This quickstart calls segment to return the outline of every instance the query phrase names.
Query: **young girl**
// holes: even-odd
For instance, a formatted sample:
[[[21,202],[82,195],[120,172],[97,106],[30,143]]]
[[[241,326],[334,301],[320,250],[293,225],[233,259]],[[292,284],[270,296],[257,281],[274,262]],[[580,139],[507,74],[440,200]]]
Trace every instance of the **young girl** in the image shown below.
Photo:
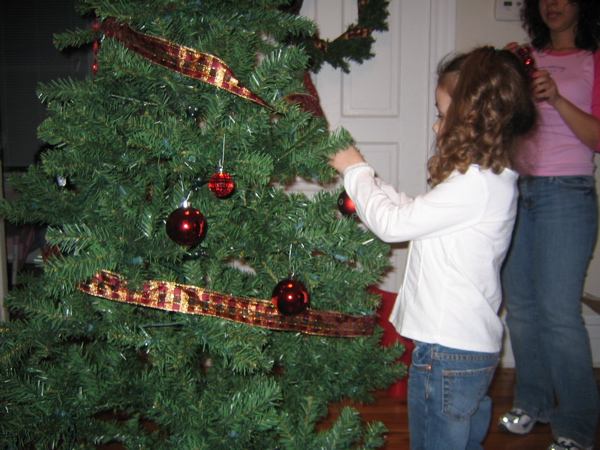
[[[485,47],[457,57],[439,67],[436,100],[439,116],[433,128],[437,135],[437,153],[429,161],[429,182],[433,189],[421,196],[411,197],[380,181],[354,146],[332,155],[330,164],[343,175],[345,188],[364,224],[383,240],[390,242],[412,241],[404,281],[390,318],[400,334],[416,340],[408,382],[408,400],[411,449],[479,449],[491,422],[491,402],[486,393],[499,358],[503,327],[497,314],[501,301],[499,271],[508,247],[516,213],[516,172],[511,169],[512,155],[518,139],[532,129],[536,115],[530,91],[529,78],[521,61],[512,52]]]
[[[507,319],[516,366],[516,382],[513,409],[500,417],[500,426],[509,432],[523,434],[529,433],[537,421],[550,423],[555,441],[548,450],[581,450],[593,448],[600,409],[598,390],[593,371],[590,344],[581,311],[581,301],[586,273],[596,243],[598,228],[598,205],[594,176],[594,150],[600,151],[600,0],[526,0],[523,4],[522,17],[533,46],[533,55],[538,71],[534,73],[533,90],[540,116],[539,128],[524,147],[519,183],[520,199],[512,246],[503,271],[503,281]]]

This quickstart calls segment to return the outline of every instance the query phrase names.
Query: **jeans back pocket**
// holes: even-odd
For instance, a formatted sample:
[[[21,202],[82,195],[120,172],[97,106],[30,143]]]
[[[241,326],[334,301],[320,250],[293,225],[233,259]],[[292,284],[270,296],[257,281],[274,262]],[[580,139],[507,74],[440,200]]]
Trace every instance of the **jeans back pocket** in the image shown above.
[[[477,409],[480,401],[485,395],[491,382],[495,369],[495,365],[487,367],[467,370],[442,370],[443,386],[443,413],[448,416],[458,420],[462,420],[473,415]]]

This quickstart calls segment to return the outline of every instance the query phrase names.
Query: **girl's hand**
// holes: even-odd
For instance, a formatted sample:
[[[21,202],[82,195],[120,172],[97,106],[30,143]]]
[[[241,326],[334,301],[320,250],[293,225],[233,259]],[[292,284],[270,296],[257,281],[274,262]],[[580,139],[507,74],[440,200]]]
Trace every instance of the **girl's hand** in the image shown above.
[[[355,147],[350,146],[346,149],[342,150],[332,155],[328,155],[330,159],[329,164],[340,173],[343,173],[346,168],[354,164],[361,162],[365,162],[365,160]]]
[[[533,79],[532,83],[533,87],[532,92],[535,100],[539,102],[545,101],[554,106],[562,98],[558,90],[556,83],[546,69],[533,73]]]

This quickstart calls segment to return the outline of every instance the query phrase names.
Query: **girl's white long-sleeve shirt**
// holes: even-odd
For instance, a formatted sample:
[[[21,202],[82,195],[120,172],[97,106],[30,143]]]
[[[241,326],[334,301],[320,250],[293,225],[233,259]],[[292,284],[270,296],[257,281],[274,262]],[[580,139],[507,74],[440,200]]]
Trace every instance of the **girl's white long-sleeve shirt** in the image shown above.
[[[382,182],[367,163],[357,163],[344,170],[344,184],[346,191],[355,204],[358,215],[365,225],[385,242],[400,242],[411,241],[403,284],[389,319],[402,336],[427,343],[434,343],[462,350],[493,353],[501,350],[503,326],[498,314],[502,299],[500,277],[500,269],[509,247],[516,214],[517,193],[516,182],[518,174],[508,168],[498,175],[487,169],[483,170],[476,165],[471,166],[465,174],[457,172],[425,194],[413,197],[397,191],[389,184]]]

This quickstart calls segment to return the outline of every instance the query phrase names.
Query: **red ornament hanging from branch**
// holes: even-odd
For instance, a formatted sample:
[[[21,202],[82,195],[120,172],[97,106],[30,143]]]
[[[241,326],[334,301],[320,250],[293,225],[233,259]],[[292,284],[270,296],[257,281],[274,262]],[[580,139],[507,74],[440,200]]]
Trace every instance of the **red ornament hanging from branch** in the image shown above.
[[[308,292],[302,283],[292,278],[280,281],[275,287],[272,294],[272,302],[283,315],[294,315],[302,312],[308,308],[310,301]]]
[[[355,218],[357,217],[356,207],[352,199],[348,195],[345,190],[338,196],[338,209],[343,215]]]
[[[220,198],[225,198],[232,194],[236,186],[234,181],[232,177],[228,174],[223,172],[223,164],[225,157],[225,136],[223,136],[222,158],[219,162],[218,172],[213,175],[208,182],[208,186],[211,191],[216,196]]]
[[[211,178],[208,184],[209,188],[217,197],[221,198],[225,198],[232,194],[235,188],[235,183],[232,177],[228,174],[223,172],[222,168],[220,168],[219,172],[215,173]]]
[[[188,206],[187,201],[181,207],[173,211],[166,220],[166,233],[173,241],[180,245],[187,246],[193,246],[199,244],[204,239],[206,231],[206,222],[204,217],[200,211],[194,208]]]

